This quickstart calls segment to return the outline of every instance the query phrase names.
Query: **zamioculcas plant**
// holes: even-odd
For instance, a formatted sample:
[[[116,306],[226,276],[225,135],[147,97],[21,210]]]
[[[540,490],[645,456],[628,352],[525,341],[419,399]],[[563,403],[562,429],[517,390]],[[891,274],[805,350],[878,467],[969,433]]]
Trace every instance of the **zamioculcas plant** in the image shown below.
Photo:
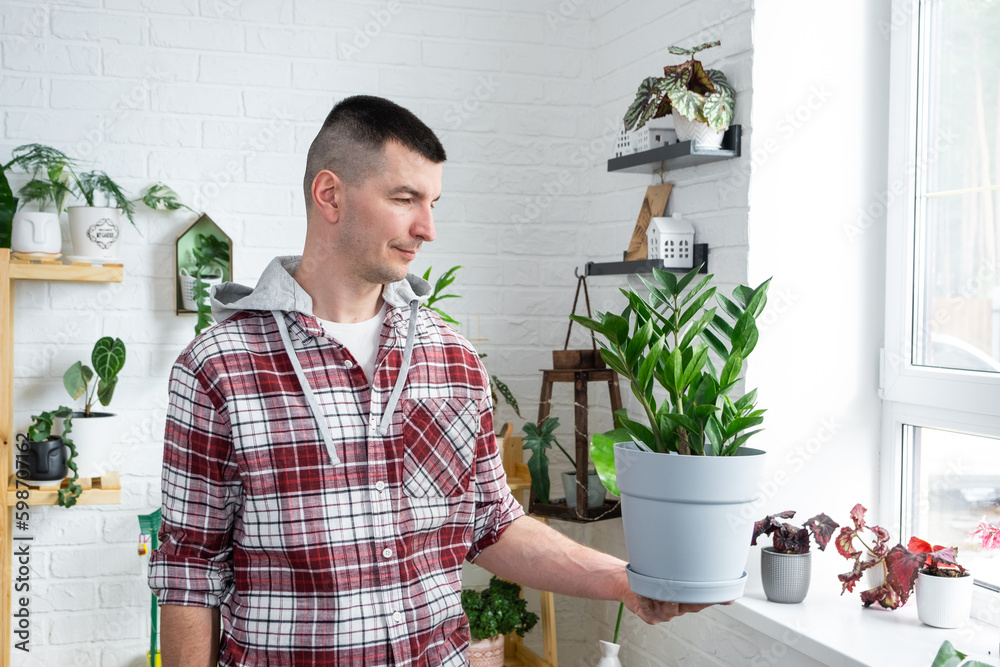
[[[618,428],[592,437],[591,456],[602,482],[614,495],[619,495],[615,474],[614,443],[633,441],[641,448],[652,452],[712,456],[733,456],[759,429],[765,410],[755,408],[756,390],[734,397],[744,362],[759,340],[756,320],[765,306],[769,279],[756,288],[738,286],[730,299],[716,292],[709,274],[694,285],[700,266],[680,278],[667,271],[653,269],[653,281],[642,279],[650,293],[646,298],[634,289],[622,290],[629,302],[620,314],[596,313],[596,319],[574,315],[570,318],[601,335],[601,355],[608,366],[629,380],[631,390],[643,410],[644,424],[630,418],[625,408],[614,413]],[[721,309],[708,306],[714,296]],[[658,399],[658,388],[666,391],[666,398]]]
[[[647,77],[640,85],[635,98],[624,117],[625,130],[640,129],[650,119],[667,115],[673,109],[690,120],[704,123],[715,130],[723,130],[729,127],[733,117],[734,93],[722,71],[712,69],[706,70],[700,61],[694,59],[694,55],[703,50],[721,45],[717,40],[688,49],[672,45],[669,49],[670,54],[692,57],[678,65],[664,66],[664,77]]]
[[[94,370],[79,361],[74,364],[64,373],[63,382],[70,396],[76,399],[85,395],[84,416],[90,416],[95,395],[102,405],[107,406],[111,401],[117,382],[118,374],[124,365],[126,356],[126,348],[120,338],[103,337],[97,341],[93,349],[91,359]],[[96,373],[99,379],[92,387],[88,386]]]

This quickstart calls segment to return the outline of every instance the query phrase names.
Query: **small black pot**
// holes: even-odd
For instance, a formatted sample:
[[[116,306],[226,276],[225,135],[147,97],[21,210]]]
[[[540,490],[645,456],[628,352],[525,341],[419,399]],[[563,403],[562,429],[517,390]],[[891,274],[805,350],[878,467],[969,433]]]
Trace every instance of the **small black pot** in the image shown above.
[[[51,482],[60,481],[67,476],[66,453],[64,444],[61,436],[51,436],[45,441],[31,441],[23,434],[18,434],[18,438],[22,440],[18,444],[18,454],[27,454],[27,479],[36,482]]]

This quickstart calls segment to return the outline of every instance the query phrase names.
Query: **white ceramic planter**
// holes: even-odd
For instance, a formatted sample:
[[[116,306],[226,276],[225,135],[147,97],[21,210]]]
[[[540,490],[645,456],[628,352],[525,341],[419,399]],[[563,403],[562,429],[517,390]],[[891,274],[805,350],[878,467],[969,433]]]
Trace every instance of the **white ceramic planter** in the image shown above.
[[[84,417],[82,412],[73,412],[72,429],[70,437],[77,449],[76,465],[80,478],[100,476],[114,468],[117,461],[116,452],[118,448],[118,421],[113,413],[93,412],[91,417]]]
[[[497,635],[492,638],[481,640],[471,642],[468,653],[469,659],[469,663],[471,667],[503,667],[504,663],[504,635]]]
[[[951,629],[960,627],[968,621],[970,615],[974,581],[971,575],[960,577],[939,577],[920,572],[916,584],[916,591],[918,618],[925,624],[934,627]]]
[[[762,582],[766,597],[773,602],[789,604],[802,603],[808,592],[811,580],[811,551],[803,554],[787,554],[775,551],[773,547],[767,547],[761,550],[761,572]]]
[[[680,141],[692,141],[697,148],[708,149],[715,149],[720,148],[723,140],[724,130],[715,131],[704,123],[690,120],[673,109],[672,111],[677,138]]]
[[[753,502],[759,491],[757,484],[763,473],[765,453],[758,449],[742,448],[739,455],[730,457],[659,454],[642,451],[630,442],[616,444],[614,448],[618,486],[621,494],[625,539],[630,561],[627,570],[630,588],[636,593],[658,600],[691,603],[718,603],[736,599],[742,595],[747,576],[744,567],[749,552],[753,526]],[[697,527],[697,557],[691,557],[692,527]]]
[[[594,508],[601,507],[605,501],[606,491],[596,471],[588,471],[588,508]],[[562,475],[562,482],[568,509],[575,509],[577,504],[576,491],[576,474],[573,472],[564,472]]]
[[[597,664],[597,667],[623,667],[618,657],[620,646],[617,644],[601,640],[599,641],[601,657]]]
[[[73,247],[73,254],[80,257],[110,259],[117,258],[121,234],[121,209],[106,207],[69,207],[68,212],[70,231]]]
[[[12,226],[11,251],[21,253],[42,253],[55,256],[59,256],[62,244],[62,237],[58,213],[53,212],[19,211],[13,217]]]
[[[190,274],[186,268],[182,267],[179,271],[179,277],[181,285],[182,304],[184,309],[190,311],[197,311],[197,305],[194,297],[194,293],[196,282],[196,278]],[[206,284],[206,289],[210,290],[211,286],[221,284],[222,280],[222,274],[220,269],[217,276],[202,277],[202,282]],[[209,304],[209,297],[205,297],[205,303]]]

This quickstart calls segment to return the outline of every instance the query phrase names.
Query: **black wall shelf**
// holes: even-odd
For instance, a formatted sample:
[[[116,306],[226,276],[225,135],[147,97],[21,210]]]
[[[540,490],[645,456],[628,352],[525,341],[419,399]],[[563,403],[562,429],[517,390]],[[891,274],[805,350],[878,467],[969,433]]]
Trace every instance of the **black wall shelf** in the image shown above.
[[[584,271],[586,276],[617,275],[651,273],[653,268],[671,271],[677,273],[687,273],[691,269],[664,268],[662,260],[646,260],[640,260],[609,262],[587,262]],[[708,273],[708,243],[694,243],[693,266],[703,265],[699,273]]]
[[[725,131],[721,148],[717,149],[701,149],[694,146],[692,141],[681,142],[611,159],[608,160],[608,172],[620,171],[634,173],[651,173],[700,165],[716,161],[741,157],[741,139],[742,129],[741,125],[732,125]]]

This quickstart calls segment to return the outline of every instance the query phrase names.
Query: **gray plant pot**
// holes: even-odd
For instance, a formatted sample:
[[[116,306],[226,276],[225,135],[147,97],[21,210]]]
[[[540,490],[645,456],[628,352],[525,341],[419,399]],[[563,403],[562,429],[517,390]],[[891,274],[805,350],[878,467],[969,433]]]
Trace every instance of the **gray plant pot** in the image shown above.
[[[763,475],[765,452],[744,447],[736,457],[670,455],[642,451],[630,442],[616,444],[614,449],[618,487],[621,492],[624,534],[630,561],[627,570],[630,588],[637,593],[656,600],[689,603],[718,603],[733,600],[742,595],[746,579],[744,568],[749,552],[755,514],[752,504],[759,493],[758,483]],[[697,557],[691,557],[692,534],[697,540]]]
[[[772,547],[767,547],[761,550],[761,571],[762,581],[766,597],[773,602],[790,604],[801,603],[808,593],[811,579],[811,551],[804,554],[786,554],[778,552]]]
[[[597,508],[603,505],[606,495],[606,490],[601,481],[596,471],[588,471],[588,508]],[[574,510],[576,506],[576,473],[572,472],[564,472],[562,475],[562,481],[567,507]]]

